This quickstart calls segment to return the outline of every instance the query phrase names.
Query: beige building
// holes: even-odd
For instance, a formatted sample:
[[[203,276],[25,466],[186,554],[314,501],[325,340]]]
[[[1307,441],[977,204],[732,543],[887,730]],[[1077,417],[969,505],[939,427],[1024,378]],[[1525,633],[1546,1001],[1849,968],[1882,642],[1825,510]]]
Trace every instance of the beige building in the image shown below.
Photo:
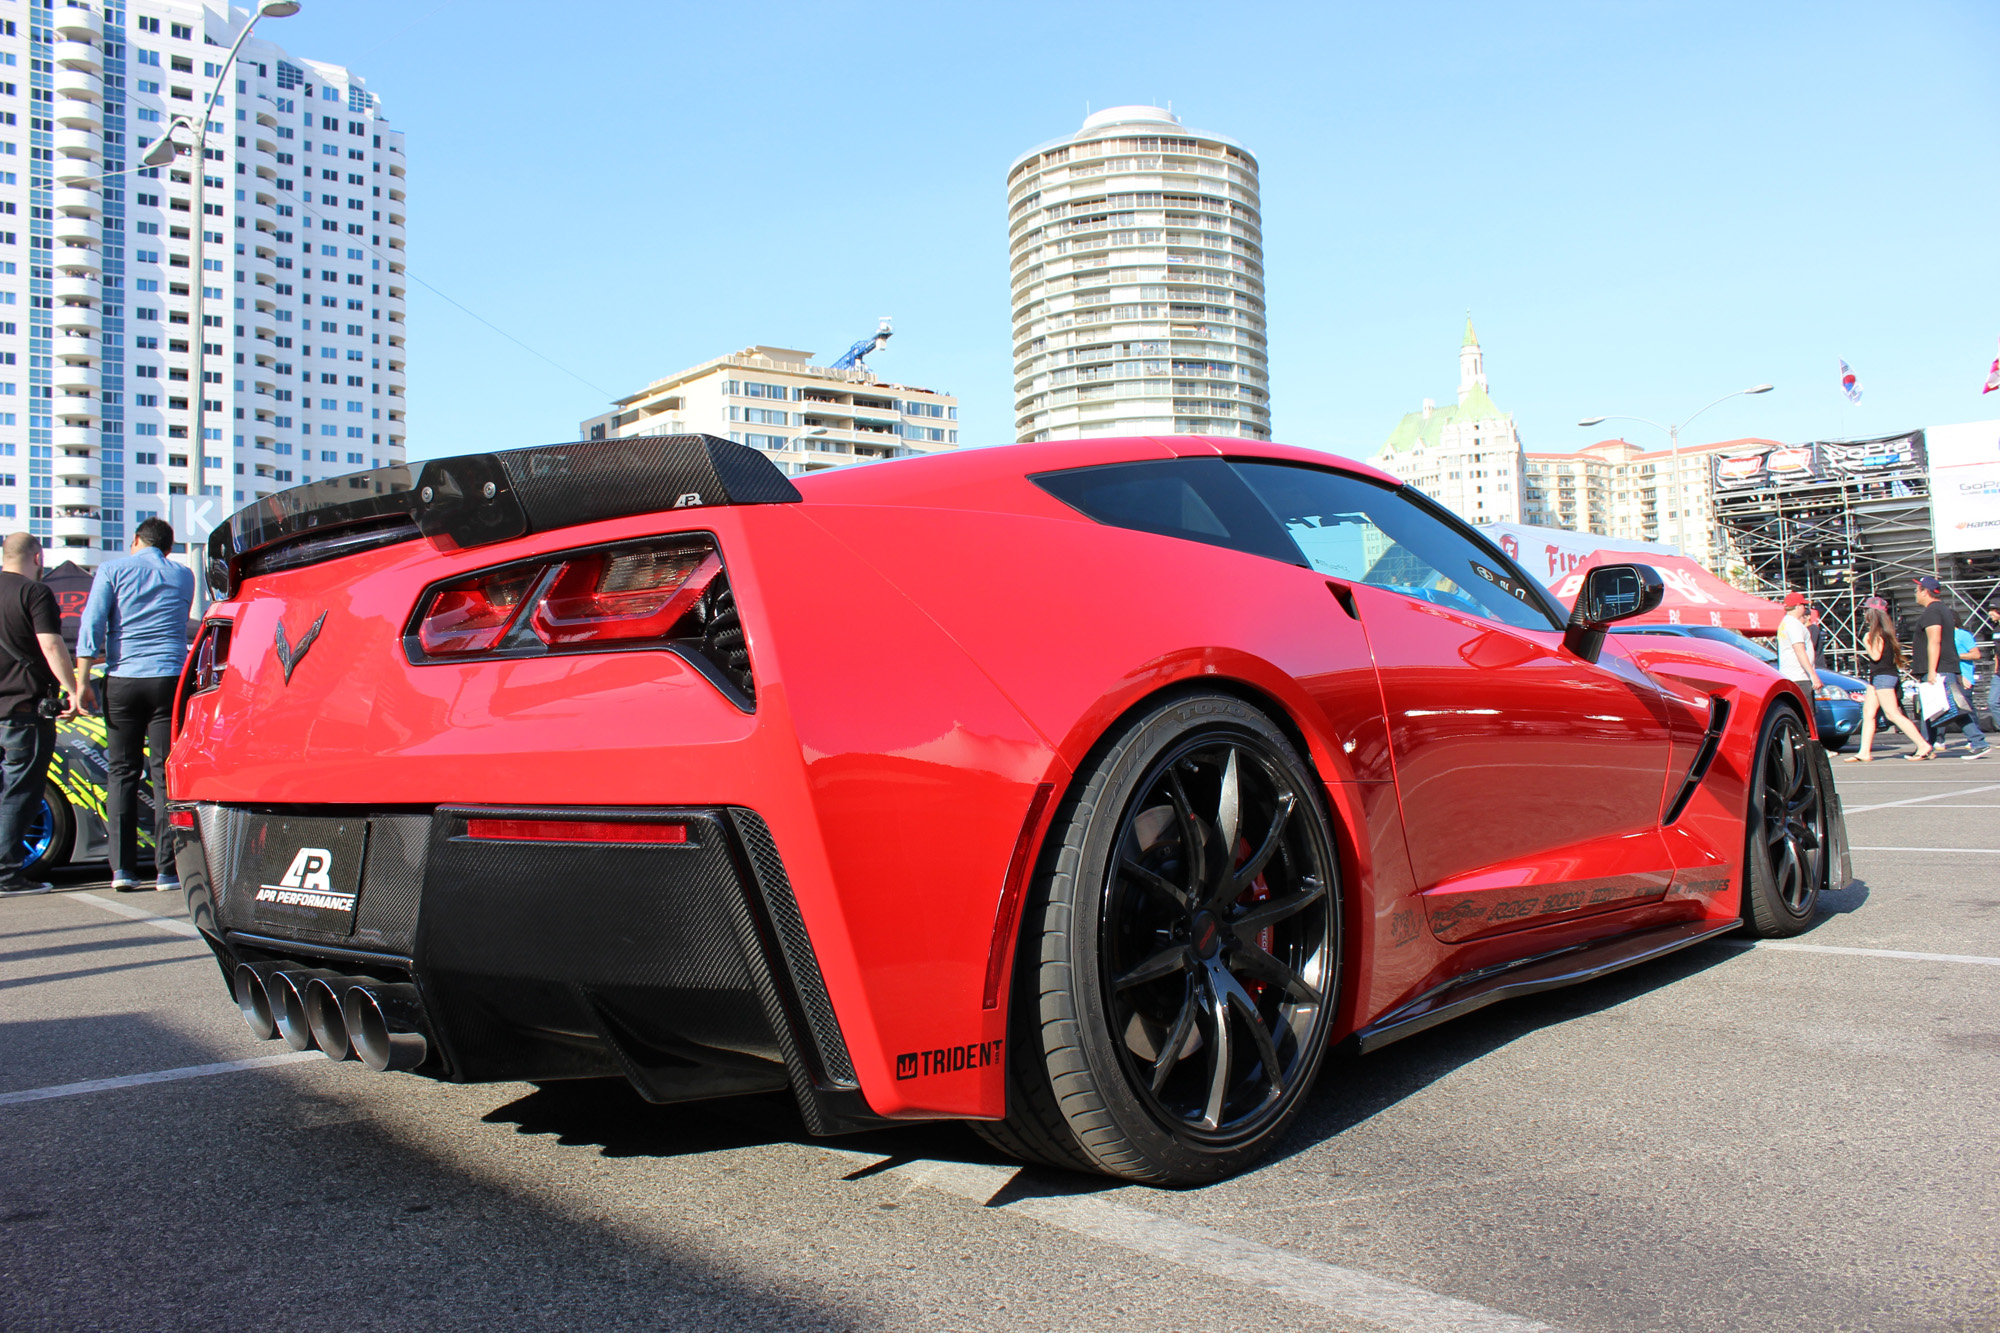
[[[1710,456],[1776,447],[1774,440],[1737,439],[1671,450],[1646,451],[1622,439],[1605,440],[1571,454],[1527,453],[1523,523],[1673,545],[1708,569],[1718,571],[1726,565],[1726,547],[1714,516]]]
[[[1256,439],[1271,437],[1258,161],[1233,139],[1184,127],[1168,109],[1123,105],[1095,113],[1073,134],[1024,153],[1009,168],[1008,189],[1017,440],[1116,435],[1201,434]]]
[[[1512,416],[1499,410],[1489,396],[1481,349],[1469,316],[1460,352],[1461,375],[1455,406],[1440,407],[1427,398],[1419,410],[1406,415],[1370,463],[1412,485],[1474,524],[1530,521],[1522,518],[1523,451]]]
[[[946,450],[958,446],[957,400],[951,395],[913,386],[882,382],[866,369],[843,370],[811,364],[814,352],[758,344],[666,377],[614,403],[613,411],[582,422],[579,435],[589,439],[694,433],[712,434],[766,452],[790,476],[856,462]]]

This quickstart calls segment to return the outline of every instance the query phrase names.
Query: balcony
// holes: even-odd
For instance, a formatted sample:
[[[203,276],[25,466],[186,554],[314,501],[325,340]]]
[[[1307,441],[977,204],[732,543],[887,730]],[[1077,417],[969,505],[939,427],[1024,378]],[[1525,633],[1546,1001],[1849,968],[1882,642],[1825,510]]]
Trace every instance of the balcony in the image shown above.
[[[53,234],[57,241],[70,246],[94,246],[98,244],[101,234],[100,224],[96,218],[65,215],[53,220]]]
[[[54,427],[52,441],[55,447],[63,449],[91,449],[98,443],[97,431],[91,428],[64,424]],[[90,464],[89,476],[98,476],[96,458],[79,459],[70,457],[62,457],[58,462]],[[83,475],[63,469],[57,469],[61,475]]]
[[[96,307],[84,305],[58,305],[53,312],[55,328],[72,333],[94,333],[101,329],[101,313]],[[89,355],[96,356],[94,349]]]
[[[60,37],[76,40],[95,42],[101,37],[101,21],[98,14],[90,9],[79,7],[63,7],[55,9],[52,21]]]
[[[92,159],[67,157],[52,163],[54,178],[58,185],[69,185],[84,186],[95,185],[99,178],[99,171]]]
[[[59,332],[54,340],[53,353],[61,361],[93,365],[100,355],[100,344],[95,335],[87,331]]]
[[[100,504],[101,493],[98,487],[93,485],[64,485],[60,482],[51,489],[51,503],[59,509],[94,509]]]
[[[56,63],[66,68],[86,70],[94,74],[101,70],[101,52],[92,42],[65,38],[52,43],[51,53]]]
[[[52,534],[58,538],[81,538],[96,539],[100,535],[101,525],[98,516],[87,514],[60,514],[52,519]]]
[[[101,374],[95,366],[60,364],[53,368],[52,379],[55,387],[60,391],[67,391],[72,394],[95,394],[101,387]]]
[[[58,300],[96,301],[100,294],[99,283],[95,277],[85,274],[62,273],[52,280],[52,294]]]
[[[101,116],[95,104],[86,100],[74,99],[65,99],[54,104],[53,112],[57,121],[63,126],[80,130],[96,131],[100,128]]]
[[[97,217],[101,208],[101,198],[96,190],[78,186],[63,186],[53,191],[53,204],[62,213],[93,218]]]
[[[76,394],[58,394],[51,401],[53,415],[72,425],[93,425],[98,419],[101,404],[92,396]]]
[[[53,86],[58,100],[73,99],[92,104],[94,110],[102,95],[101,83],[95,72],[72,68],[58,68],[53,75]]]
[[[58,128],[53,135],[54,150],[62,156],[94,162],[102,153],[102,142],[100,136],[93,130],[64,125]]]

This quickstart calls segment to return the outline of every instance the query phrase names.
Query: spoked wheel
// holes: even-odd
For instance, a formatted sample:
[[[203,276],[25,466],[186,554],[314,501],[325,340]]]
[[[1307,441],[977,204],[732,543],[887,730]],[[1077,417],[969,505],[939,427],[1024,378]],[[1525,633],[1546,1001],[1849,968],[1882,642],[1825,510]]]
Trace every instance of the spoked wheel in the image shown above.
[[[1031,1159],[1161,1184],[1197,1184],[1241,1170],[1267,1151],[1300,1107],[1324,1053],[1338,983],[1338,867],[1316,781],[1282,732],[1263,713],[1231,697],[1204,695],[1176,701],[1135,722],[1084,775],[1052,827],[1015,979],[1008,1120],[981,1130],[1002,1147]]]
[[[1743,916],[1751,932],[1766,937],[1795,936],[1811,922],[1818,896],[1828,877],[1828,794],[1823,788],[1822,770],[1811,751],[1815,745],[1799,716],[1788,708],[1777,707],[1766,720],[1760,736],[1747,820]]]

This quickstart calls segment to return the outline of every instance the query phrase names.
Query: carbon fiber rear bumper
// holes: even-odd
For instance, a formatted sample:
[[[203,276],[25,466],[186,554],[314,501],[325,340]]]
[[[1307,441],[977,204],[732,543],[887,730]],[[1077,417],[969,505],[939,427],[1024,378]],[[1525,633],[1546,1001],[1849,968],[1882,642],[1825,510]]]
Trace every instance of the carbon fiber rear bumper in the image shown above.
[[[762,818],[743,808],[591,809],[444,807],[429,811],[367,811],[350,808],[277,809],[200,805],[194,829],[177,829],[176,856],[193,917],[230,977],[239,963],[290,960],[338,972],[416,983],[432,1054],[418,1072],[455,1082],[531,1081],[622,1075],[649,1101],[670,1102],[790,1088],[812,1133],[837,1133],[882,1124],[866,1107],[779,852]],[[250,831],[271,815],[366,822],[365,853],[350,926],[323,929],[259,919]],[[467,836],[471,817],[684,824],[686,842],[668,845],[500,841]]]

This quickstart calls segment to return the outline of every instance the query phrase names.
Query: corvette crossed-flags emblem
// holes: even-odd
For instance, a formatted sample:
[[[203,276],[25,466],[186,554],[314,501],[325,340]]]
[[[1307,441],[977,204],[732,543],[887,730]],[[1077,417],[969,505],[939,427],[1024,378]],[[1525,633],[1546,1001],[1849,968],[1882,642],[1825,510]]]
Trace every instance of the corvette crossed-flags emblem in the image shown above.
[[[275,650],[283,670],[284,683],[288,684],[295,668],[320,634],[327,613],[323,611],[308,630],[303,634],[295,647],[288,644],[282,618],[277,623],[275,634]]]

